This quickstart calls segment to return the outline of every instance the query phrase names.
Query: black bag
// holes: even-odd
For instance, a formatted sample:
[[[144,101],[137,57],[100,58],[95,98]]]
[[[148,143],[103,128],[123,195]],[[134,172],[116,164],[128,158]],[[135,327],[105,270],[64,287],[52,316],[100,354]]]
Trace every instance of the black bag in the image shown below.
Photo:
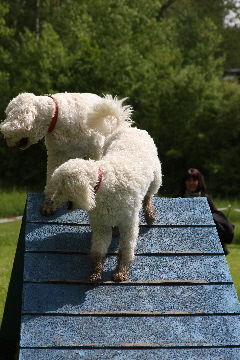
[[[230,223],[225,215],[220,211],[217,211],[212,213],[213,219],[215,223],[216,227],[220,240],[222,244],[224,243],[228,244],[232,243],[234,236],[234,225]]]

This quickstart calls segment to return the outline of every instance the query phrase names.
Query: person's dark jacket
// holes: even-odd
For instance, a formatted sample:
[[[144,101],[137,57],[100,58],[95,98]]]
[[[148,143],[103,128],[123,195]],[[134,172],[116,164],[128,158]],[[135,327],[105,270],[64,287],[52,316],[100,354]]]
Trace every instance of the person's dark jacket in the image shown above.
[[[234,235],[234,225],[229,222],[227,218],[222,212],[218,210],[213,201],[210,195],[206,194],[202,194],[203,197],[206,197],[212,214],[221,243],[224,248],[224,244],[229,244],[233,241]],[[176,196],[173,197],[184,197],[184,193],[179,192]]]

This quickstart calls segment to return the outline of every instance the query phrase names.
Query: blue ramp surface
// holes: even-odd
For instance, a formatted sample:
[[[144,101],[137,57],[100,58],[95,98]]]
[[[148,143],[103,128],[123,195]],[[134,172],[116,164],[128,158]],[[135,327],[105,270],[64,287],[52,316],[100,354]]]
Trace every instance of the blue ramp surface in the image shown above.
[[[141,212],[140,229],[137,246],[128,281],[121,283],[112,283],[111,276],[116,265],[119,237],[113,238],[104,267],[103,280],[97,283],[89,283],[90,265],[88,256],[91,242],[91,230],[86,212],[80,209],[68,214],[65,205],[53,216],[48,218],[41,215],[39,210],[44,194],[29,194],[26,208],[25,245],[21,320],[20,349],[19,360],[59,360],[63,359],[106,360],[159,359],[173,360],[178,359],[191,360],[240,359],[240,306],[207,201],[203,198],[180,199],[153,198],[157,213],[157,220],[153,227],[147,227]]]

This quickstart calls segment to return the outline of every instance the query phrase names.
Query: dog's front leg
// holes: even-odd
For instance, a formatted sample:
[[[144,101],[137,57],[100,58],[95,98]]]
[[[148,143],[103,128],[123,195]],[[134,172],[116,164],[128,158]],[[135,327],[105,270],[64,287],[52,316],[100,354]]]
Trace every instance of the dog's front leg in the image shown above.
[[[100,225],[97,230],[94,227],[93,230],[92,243],[90,255],[91,261],[91,269],[90,278],[89,280],[93,282],[101,280],[102,276],[103,268],[106,254],[111,241],[112,235],[112,231],[110,227],[103,227]]]
[[[56,208],[53,203],[52,199],[51,199],[56,189],[53,187],[51,179],[53,173],[55,169],[69,159],[67,158],[64,153],[64,157],[61,152],[57,152],[55,153],[52,151],[48,149],[47,173],[47,180],[45,188],[45,198],[41,205],[40,210],[43,216],[51,216],[55,214],[57,209]]]

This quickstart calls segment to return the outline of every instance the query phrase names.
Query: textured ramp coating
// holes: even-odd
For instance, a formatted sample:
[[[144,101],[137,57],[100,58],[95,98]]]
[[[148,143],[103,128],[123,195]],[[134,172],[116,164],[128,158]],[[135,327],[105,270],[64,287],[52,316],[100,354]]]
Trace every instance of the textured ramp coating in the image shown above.
[[[203,225],[214,224],[207,200],[205,197],[200,197],[198,198],[185,199],[179,198],[154,198],[153,201],[155,207],[157,211],[157,217],[155,225]]]
[[[206,198],[201,197],[199,198],[186,199],[178,198],[154,198],[153,202],[157,212],[157,217],[154,225],[214,225],[213,221]],[[89,223],[87,212],[81,209],[78,209],[72,212],[67,212],[66,205],[59,209],[56,214],[48,218],[40,214],[40,205],[44,198],[43,194],[28,194],[27,222],[70,223],[74,223],[85,224]],[[146,224],[141,213],[140,214],[141,224]]]
[[[122,312],[123,314],[140,313],[159,313],[163,314],[180,313],[196,313],[200,314],[209,313],[236,313],[240,311],[240,305],[234,288],[232,284],[222,285],[173,285],[175,286],[167,285],[163,286],[135,285],[130,286],[126,285],[117,286],[111,285],[110,286],[89,284],[90,285],[38,284],[29,283],[31,284],[25,284],[23,294],[23,313],[42,314],[72,314],[95,313],[111,313]]]
[[[153,359],[170,360],[236,360],[240,358],[240,306],[206,198],[184,199],[154,198],[157,215],[157,220],[154,226],[148,228],[140,211],[140,228],[135,258],[132,264],[128,282],[117,284],[112,282],[112,273],[116,265],[119,237],[113,238],[104,266],[103,281],[95,284],[88,282],[90,271],[89,254],[92,233],[89,225],[87,213],[80,209],[69,214],[64,206],[51,218],[42,217],[39,210],[44,194],[28,194],[25,242],[24,275],[20,351],[19,360],[59,360],[63,359],[112,360],[149,360]]]
[[[89,219],[86,211],[80,209],[76,209],[78,210],[72,212],[68,212],[66,204],[64,206],[57,210],[56,214],[50,217],[46,217],[41,214],[40,209],[41,204],[45,197],[45,194],[40,194],[28,193],[27,204],[28,202],[26,217],[27,222],[32,222],[55,223],[64,224],[68,223],[73,224],[71,223],[78,224],[89,224]]]
[[[224,254],[219,240],[218,235],[215,227],[197,227],[141,227],[139,233],[137,245],[135,253],[150,253],[173,252],[188,252],[213,253]],[[89,253],[90,252],[92,232],[90,226],[68,225],[42,224],[28,223],[26,227],[26,251],[43,251],[47,252],[52,251],[65,251]],[[109,251],[117,251],[119,244],[119,237],[113,237]]]
[[[144,316],[139,317],[133,316],[122,317],[106,316],[85,316],[80,317],[66,316],[33,316],[25,315],[22,320],[22,334],[21,347],[29,347],[94,346],[102,347],[147,346],[203,346],[236,345],[240,345],[240,315],[208,316]]]
[[[143,281],[183,280],[184,281],[190,280],[194,281],[217,282],[232,282],[229,272],[226,266],[226,259],[222,256],[205,256],[201,255],[189,256],[156,256],[136,256],[131,267],[129,279],[130,282]],[[70,254],[61,254],[45,253],[41,254],[29,253],[25,253],[25,262],[24,281],[39,282],[44,282],[56,279],[60,280],[88,280],[90,273],[90,264],[88,255]],[[111,281],[111,274],[115,267],[117,262],[117,256],[108,256],[104,265],[103,281]]]
[[[19,360],[86,360],[140,360],[138,359],[147,360],[220,360],[240,360],[240,348],[219,348],[189,349],[183,348],[173,349],[169,348],[165,349],[156,349],[151,349],[75,349],[67,349],[63,350],[49,349],[21,349]]]

